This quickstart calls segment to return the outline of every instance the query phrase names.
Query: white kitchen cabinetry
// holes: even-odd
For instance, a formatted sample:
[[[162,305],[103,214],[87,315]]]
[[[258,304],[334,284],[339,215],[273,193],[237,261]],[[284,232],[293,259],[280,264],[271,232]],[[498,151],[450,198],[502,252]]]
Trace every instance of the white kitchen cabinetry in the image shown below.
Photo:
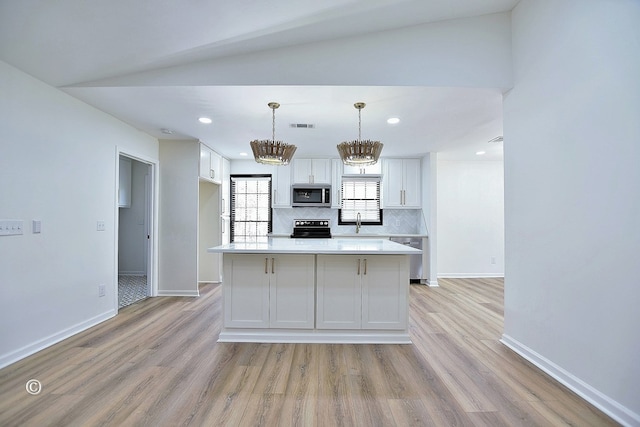
[[[222,157],[204,144],[200,144],[200,167],[199,174],[200,178],[214,183],[221,184],[222,180],[222,173],[221,169],[222,163]]]
[[[292,255],[224,254],[224,280],[227,285],[223,294],[224,302],[224,323],[226,328],[271,328],[314,329],[314,312],[315,267],[314,255]]]
[[[409,273],[408,257],[393,255],[317,255],[317,329],[366,329],[389,330],[405,330],[407,326]]]
[[[331,170],[331,159],[294,159],[292,163],[293,165],[293,184],[315,183],[330,184],[332,179]]]
[[[221,177],[221,196],[220,214],[224,216],[230,215],[230,162],[227,158],[222,158],[221,165],[222,176]]]
[[[272,207],[277,208],[291,208],[291,170],[289,166],[272,166]]]
[[[343,174],[346,175],[362,174],[363,175],[380,175],[382,172],[382,168],[381,161],[379,161],[375,164],[366,166],[353,166],[343,165]]]
[[[132,172],[132,164],[131,159],[125,157],[119,156],[119,176],[118,199],[118,206],[122,208],[129,208],[131,205],[131,194]]]
[[[421,159],[383,159],[383,208],[421,208]]]
[[[342,163],[341,159],[331,159],[332,176],[331,183],[332,188],[331,201],[331,207],[335,209],[341,209],[341,194],[342,172]]]

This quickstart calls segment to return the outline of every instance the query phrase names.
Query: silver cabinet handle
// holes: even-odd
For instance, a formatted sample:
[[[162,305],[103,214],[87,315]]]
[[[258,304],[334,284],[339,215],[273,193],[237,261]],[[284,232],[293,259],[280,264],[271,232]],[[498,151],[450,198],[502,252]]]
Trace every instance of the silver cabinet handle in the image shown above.
[[[268,272],[268,258],[265,258],[265,274],[269,273]]]
[[[271,274],[274,274],[275,272],[275,259],[273,258],[271,258]]]
[[[360,275],[360,261],[362,260],[358,259],[357,262],[357,275]]]
[[[367,273],[367,259],[364,259],[364,275],[368,274]]]

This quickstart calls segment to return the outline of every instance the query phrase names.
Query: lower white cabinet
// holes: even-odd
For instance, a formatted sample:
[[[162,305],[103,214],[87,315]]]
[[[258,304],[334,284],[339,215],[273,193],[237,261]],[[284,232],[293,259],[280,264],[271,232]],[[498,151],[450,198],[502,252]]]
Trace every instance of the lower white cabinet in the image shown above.
[[[306,254],[269,255],[247,254],[224,254],[224,323],[226,328],[279,328],[310,329],[314,328],[315,256]]]
[[[408,312],[409,260],[407,256],[397,255],[317,255],[317,292],[316,329],[366,329],[389,330],[405,330],[407,326]]]

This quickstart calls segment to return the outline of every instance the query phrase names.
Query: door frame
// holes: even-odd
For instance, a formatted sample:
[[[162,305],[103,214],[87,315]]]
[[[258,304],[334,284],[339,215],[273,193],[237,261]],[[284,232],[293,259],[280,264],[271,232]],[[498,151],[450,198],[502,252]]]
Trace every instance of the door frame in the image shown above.
[[[149,170],[148,183],[145,187],[145,202],[147,205],[145,209],[146,215],[145,222],[147,226],[147,232],[149,236],[147,243],[146,265],[147,273],[147,285],[150,298],[158,295],[158,214],[159,208],[158,203],[159,197],[159,160],[155,158],[124,148],[116,146],[115,161],[116,168],[115,179],[114,205],[115,229],[114,237],[115,241],[114,276],[115,280],[114,287],[114,306],[116,314],[119,310],[118,297],[118,274],[119,240],[119,217],[118,194],[120,171],[119,163],[120,156],[126,157],[139,162],[146,164]]]

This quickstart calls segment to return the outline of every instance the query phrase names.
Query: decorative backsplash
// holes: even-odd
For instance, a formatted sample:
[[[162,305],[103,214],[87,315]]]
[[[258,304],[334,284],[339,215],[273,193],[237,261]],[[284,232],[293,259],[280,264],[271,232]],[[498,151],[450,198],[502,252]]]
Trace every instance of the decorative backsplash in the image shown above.
[[[334,209],[306,207],[299,208],[273,208],[273,228],[272,232],[275,234],[288,234],[292,232],[293,222],[294,219],[329,219],[331,226],[332,234],[346,234],[355,232],[355,226],[351,225],[338,225],[338,210]],[[425,223],[421,209],[383,209],[383,226],[371,226],[363,225],[359,233],[368,234],[378,233],[383,234],[427,234]]]

